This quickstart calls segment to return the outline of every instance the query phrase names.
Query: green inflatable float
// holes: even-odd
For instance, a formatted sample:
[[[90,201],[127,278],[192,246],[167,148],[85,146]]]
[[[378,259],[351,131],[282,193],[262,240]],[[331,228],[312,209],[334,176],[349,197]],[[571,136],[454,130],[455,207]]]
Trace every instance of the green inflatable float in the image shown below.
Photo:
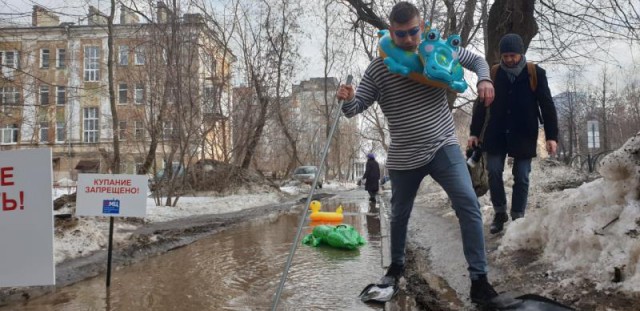
[[[351,250],[356,249],[366,243],[365,239],[350,225],[341,224],[336,226],[326,225],[321,225],[317,226],[313,229],[312,234],[309,234],[303,238],[302,243],[306,245],[317,246],[321,244],[326,244],[333,247],[338,248],[350,249]]]

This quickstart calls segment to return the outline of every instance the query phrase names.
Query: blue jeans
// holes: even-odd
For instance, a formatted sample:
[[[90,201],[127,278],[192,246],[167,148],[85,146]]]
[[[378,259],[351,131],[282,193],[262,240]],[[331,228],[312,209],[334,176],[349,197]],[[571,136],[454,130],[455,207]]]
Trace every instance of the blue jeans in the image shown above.
[[[480,275],[487,273],[487,266],[484,242],[482,217],[479,203],[475,194],[465,160],[458,145],[451,145],[440,148],[431,162],[419,168],[408,170],[389,170],[392,185],[391,214],[391,249],[392,263],[398,265],[404,265],[407,228],[416,195],[421,182],[425,176],[430,175],[445,190],[452,202],[453,208],[458,218],[462,236],[463,252],[469,266],[470,277],[475,280]]]
[[[531,158],[514,159],[512,171],[514,179],[514,183],[512,195],[512,199],[511,214],[512,218],[519,218],[524,216],[527,203],[529,183],[529,174],[531,170]],[[503,180],[503,173],[506,154],[486,154],[487,158],[487,165],[488,177],[491,200],[496,213],[506,213],[507,209],[507,203]]]

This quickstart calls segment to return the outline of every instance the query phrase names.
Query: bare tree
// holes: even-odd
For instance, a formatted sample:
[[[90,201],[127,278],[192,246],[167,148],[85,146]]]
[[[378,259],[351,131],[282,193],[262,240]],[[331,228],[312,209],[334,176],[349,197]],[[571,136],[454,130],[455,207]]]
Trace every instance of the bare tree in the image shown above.
[[[118,112],[116,104],[116,96],[114,88],[114,45],[114,31],[113,27],[114,23],[116,3],[115,0],[111,0],[110,12],[107,17],[107,31],[108,39],[107,46],[108,44],[107,59],[108,81],[109,102],[110,106],[112,123],[113,157],[110,162],[111,170],[112,174],[118,174],[120,171],[120,147],[119,130],[118,132],[119,125]]]
[[[275,115],[288,144],[290,149],[290,159],[286,171],[292,171],[297,164],[301,164],[298,153],[297,146],[297,139],[287,124],[285,115],[286,111],[282,107],[290,103],[283,95],[290,84],[294,72],[295,62],[297,55],[297,47],[294,36],[299,33],[298,21],[298,17],[302,12],[302,8],[296,1],[280,0],[274,3],[273,7],[269,4],[267,0],[262,0],[267,7],[267,15],[265,21],[266,38],[269,42],[272,56],[275,73],[274,97]]]
[[[204,47],[200,57],[207,63],[210,63],[210,68],[205,68],[211,82],[211,86],[205,86],[203,97],[206,122],[202,135],[202,157],[210,157],[227,163],[231,161],[232,153],[232,147],[230,143],[231,130],[230,125],[230,115],[232,108],[232,98],[227,94],[231,94],[231,66],[237,59],[231,51],[232,37],[236,34],[236,24],[233,17],[238,10],[239,1],[234,1],[220,11],[211,4],[203,0],[194,0],[193,4],[204,17],[209,36],[219,44]],[[207,60],[213,57],[213,61]]]
[[[220,44],[213,37],[205,23],[205,17],[199,13],[184,13],[180,3],[175,0],[170,4],[159,3],[157,8],[152,2],[145,6],[156,10],[149,13],[136,6],[140,2],[131,2],[129,8],[142,16],[148,23],[140,32],[136,48],[136,58],[143,58],[138,75],[133,79],[146,81],[149,91],[137,113],[139,118],[145,120],[146,128],[149,134],[148,139],[136,133],[136,138],[146,152],[145,159],[138,172],[145,173],[152,169],[157,180],[155,192],[157,203],[164,197],[166,206],[175,206],[180,196],[189,188],[190,167],[201,154],[203,137],[207,132],[205,114],[211,112],[205,109],[205,86],[198,72],[204,72],[211,67],[217,55],[208,58],[201,56]],[[158,169],[157,154],[161,154],[163,170]]]
[[[620,137],[630,137],[634,130],[636,133],[640,128],[640,82],[636,79],[628,79],[629,83],[624,88],[622,93],[623,103],[625,103],[623,108],[619,110],[621,115],[626,116],[624,122],[618,122],[621,129]],[[625,132],[622,131],[623,128]]]
[[[356,16],[357,16],[357,20],[354,23],[354,25],[360,22],[366,23],[380,30],[389,28],[389,25],[384,18],[382,18],[380,14],[377,10],[377,6],[375,6],[375,2],[367,2],[360,0],[347,0]]]
[[[243,62],[245,66],[245,71],[252,90],[255,94],[258,105],[258,109],[257,118],[253,128],[249,129],[249,133],[246,146],[240,162],[241,168],[248,168],[253,158],[264,129],[268,109],[271,103],[271,99],[268,94],[268,66],[265,60],[267,59],[267,53],[265,45],[263,41],[263,28],[252,25],[252,20],[247,9],[243,9],[243,13],[240,21],[242,24],[237,28],[243,31],[240,32],[241,40],[241,48],[243,51]]]
[[[171,89],[170,82],[171,70],[168,66],[170,60],[176,53],[177,27],[169,27],[177,22],[175,15],[168,10],[163,11],[167,20],[158,20],[158,16],[154,16],[158,11],[147,12],[134,1],[126,4],[127,8],[140,15],[150,25],[142,37],[147,36],[155,39],[151,41],[150,56],[145,64],[145,70],[142,79],[148,83],[149,95],[145,99],[147,108],[138,117],[143,119],[148,137],[143,133],[141,138],[136,132],[136,139],[143,143],[142,149],[147,151],[142,164],[138,169],[137,174],[157,173],[156,158],[158,148],[162,140],[163,128],[168,107],[168,100]],[[151,0],[146,4],[151,8],[155,7]]]
[[[565,92],[556,98],[556,105],[558,113],[559,126],[561,134],[558,144],[559,154],[562,155],[567,163],[572,159],[575,154],[579,153],[578,149],[579,145],[579,123],[584,121],[584,108],[586,104],[587,98],[585,93],[578,89],[577,82],[581,77],[575,70],[567,75],[566,82]]]
[[[542,61],[573,65],[585,60],[601,62],[611,61],[611,52],[609,48],[611,43],[617,41],[637,41],[640,37],[640,17],[637,5],[630,1],[609,0],[605,1],[576,1],[540,0],[536,10],[536,17],[541,28],[538,39],[540,43],[536,45],[536,51],[543,55]]]
[[[369,108],[368,113],[363,114],[364,121],[370,124],[369,131],[364,131],[363,136],[366,140],[370,140],[379,144],[386,153],[389,147],[388,139],[389,139],[388,125],[385,118],[380,109],[377,105]]]
[[[522,37],[525,47],[525,51],[527,50],[531,41],[538,34],[538,25],[534,15],[535,1],[496,0],[490,7],[487,23],[488,30],[486,39],[488,48],[485,52],[487,61],[490,65],[499,63],[500,58],[499,47],[499,41],[506,33],[517,33]]]
[[[603,142],[603,150],[609,150],[608,124],[608,103],[610,94],[608,94],[610,81],[610,77],[608,73],[607,66],[602,67],[602,74],[601,78],[602,86],[601,91],[598,97],[600,102],[600,111],[601,109],[600,118],[602,127],[602,131],[601,135]]]

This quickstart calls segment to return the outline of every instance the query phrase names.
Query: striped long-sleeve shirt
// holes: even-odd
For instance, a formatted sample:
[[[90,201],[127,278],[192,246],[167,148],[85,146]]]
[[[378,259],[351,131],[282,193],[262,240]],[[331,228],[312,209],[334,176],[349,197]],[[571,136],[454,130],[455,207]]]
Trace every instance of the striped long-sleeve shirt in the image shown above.
[[[458,144],[454,129],[454,122],[447,103],[446,90],[421,84],[403,76],[390,73],[384,64],[382,58],[378,57],[370,63],[364,74],[353,100],[344,103],[342,109],[345,116],[350,117],[362,112],[376,102],[380,105],[382,111],[388,120],[391,141],[388,152],[386,165],[388,169],[401,170],[408,170],[423,166],[432,160],[437,150],[443,146]],[[477,55],[460,47],[460,62],[463,67],[473,71],[478,75],[478,81],[490,80],[490,72],[489,67],[485,60]]]

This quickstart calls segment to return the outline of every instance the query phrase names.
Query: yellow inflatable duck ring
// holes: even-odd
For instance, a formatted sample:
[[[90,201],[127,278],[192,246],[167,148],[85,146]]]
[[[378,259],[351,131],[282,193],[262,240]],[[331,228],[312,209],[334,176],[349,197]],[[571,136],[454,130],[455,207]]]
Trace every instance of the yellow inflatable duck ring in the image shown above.
[[[312,212],[310,215],[310,219],[313,221],[324,222],[342,222],[343,218],[344,218],[343,213],[343,209],[341,205],[337,208],[335,212],[320,212],[321,206],[321,202],[315,200],[310,203],[310,208]]]

